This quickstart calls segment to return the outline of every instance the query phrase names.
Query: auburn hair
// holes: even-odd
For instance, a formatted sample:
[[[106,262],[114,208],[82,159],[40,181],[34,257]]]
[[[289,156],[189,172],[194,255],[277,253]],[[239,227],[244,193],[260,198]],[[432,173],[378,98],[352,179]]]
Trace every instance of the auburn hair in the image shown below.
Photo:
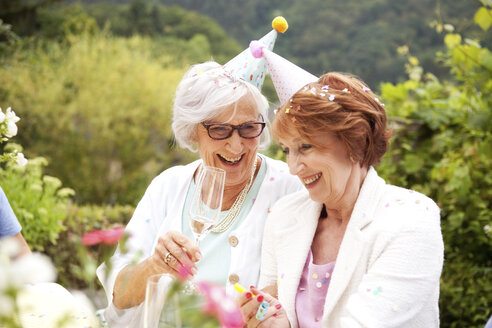
[[[345,146],[352,159],[366,167],[379,163],[382,157],[387,150],[391,131],[387,130],[387,124],[386,111],[377,96],[370,90],[366,84],[356,77],[345,73],[329,72],[320,77],[318,81],[308,84],[292,96],[290,100],[285,103],[279,108],[272,125],[272,130],[275,140],[291,136],[297,133],[304,139],[314,146],[323,148],[327,145],[320,144],[318,136],[333,133]]]

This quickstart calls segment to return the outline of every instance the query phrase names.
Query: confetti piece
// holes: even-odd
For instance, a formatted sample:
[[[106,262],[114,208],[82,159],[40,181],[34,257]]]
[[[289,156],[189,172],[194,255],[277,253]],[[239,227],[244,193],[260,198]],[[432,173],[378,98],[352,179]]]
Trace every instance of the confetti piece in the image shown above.
[[[329,97],[330,102],[331,101],[334,101],[335,97],[335,95],[331,94]]]

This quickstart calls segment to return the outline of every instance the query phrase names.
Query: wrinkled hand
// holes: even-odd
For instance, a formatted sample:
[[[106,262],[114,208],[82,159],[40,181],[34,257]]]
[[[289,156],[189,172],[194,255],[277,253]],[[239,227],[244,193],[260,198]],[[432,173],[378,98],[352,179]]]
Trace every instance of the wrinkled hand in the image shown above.
[[[176,231],[169,231],[159,238],[154,253],[151,257],[152,264],[155,270],[160,273],[169,273],[174,275],[179,278],[183,276],[183,267],[186,268],[188,274],[195,275],[197,271],[195,263],[202,257],[199,249],[188,236]]]
[[[249,291],[244,292],[239,295],[236,300],[240,307],[243,317],[244,322],[246,323],[248,328],[258,327],[281,328],[288,328],[290,325],[285,311],[278,300],[269,294],[252,287]],[[269,307],[267,312],[261,321],[256,318],[258,308],[263,301],[269,302]]]

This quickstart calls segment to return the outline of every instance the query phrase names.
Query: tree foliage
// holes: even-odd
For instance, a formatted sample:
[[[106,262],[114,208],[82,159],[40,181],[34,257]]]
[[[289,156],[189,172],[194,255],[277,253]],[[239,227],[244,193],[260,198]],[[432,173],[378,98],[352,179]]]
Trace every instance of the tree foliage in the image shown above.
[[[417,59],[407,53],[409,80],[399,84],[382,84],[382,94],[393,123],[396,134],[390,150],[377,170],[391,183],[421,191],[436,200],[441,209],[442,228],[445,245],[445,263],[441,281],[441,292],[440,303],[442,327],[483,327],[492,310],[492,229],[492,123],[492,54],[482,39],[471,39],[454,32],[448,32],[444,38],[446,50],[437,56],[450,71],[450,79],[442,80],[422,69]],[[492,9],[483,5],[475,16],[475,21],[485,33],[491,33],[489,28],[492,21]]]
[[[28,157],[43,155],[51,162],[46,169],[47,173],[59,177],[64,184],[76,190],[77,201],[101,203],[136,203],[152,178],[163,169],[189,156],[174,147],[170,125],[172,100],[176,86],[184,72],[182,68],[167,67],[174,57],[164,51],[150,39],[137,36],[127,39],[99,34],[95,36],[81,35],[65,47],[53,42],[32,45],[18,52],[0,73],[0,88],[1,102],[11,104],[23,118],[19,127],[23,132],[19,137]]]
[[[329,70],[352,72],[374,86],[384,81],[396,82],[405,78],[403,67],[404,60],[396,55],[396,47],[407,44],[419,58],[424,69],[432,71],[436,76],[444,76],[448,71],[434,60],[434,53],[442,48],[441,37],[429,28],[429,24],[440,24],[444,21],[454,25],[457,31],[477,32],[464,18],[471,16],[479,6],[478,1],[409,0],[405,1],[379,0],[348,0],[344,1],[330,0],[309,0],[305,1],[285,0],[274,0],[270,1],[254,0],[245,1],[235,0],[204,1],[198,0],[159,0],[166,5],[173,4],[208,15],[216,20],[235,38],[245,46],[252,40],[257,39],[268,31],[272,18],[280,14],[288,20],[290,28],[276,43],[275,51],[314,74],[319,75]],[[492,42],[492,38],[488,36],[488,42]]]

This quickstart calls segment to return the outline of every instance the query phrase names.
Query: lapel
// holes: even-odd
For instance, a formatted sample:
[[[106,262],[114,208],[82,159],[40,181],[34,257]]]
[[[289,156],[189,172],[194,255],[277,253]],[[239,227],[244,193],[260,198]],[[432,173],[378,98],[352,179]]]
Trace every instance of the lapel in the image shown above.
[[[302,201],[290,208],[294,208],[293,213],[289,213],[289,217],[294,218],[292,221],[279,228],[276,239],[278,252],[278,287],[279,299],[281,299],[291,322],[297,322],[295,319],[295,301],[297,289],[312,241],[318,223],[319,213],[323,204],[313,202],[307,194]]]
[[[383,179],[379,178],[375,170],[371,167],[369,170],[360,192],[345,233],[337,258],[336,264],[328,290],[324,308],[324,319],[326,319],[331,313],[346,289],[352,277],[355,268],[359,265],[359,261],[364,249],[366,246],[363,237],[363,229],[372,222],[379,198],[380,199],[385,183]]]

